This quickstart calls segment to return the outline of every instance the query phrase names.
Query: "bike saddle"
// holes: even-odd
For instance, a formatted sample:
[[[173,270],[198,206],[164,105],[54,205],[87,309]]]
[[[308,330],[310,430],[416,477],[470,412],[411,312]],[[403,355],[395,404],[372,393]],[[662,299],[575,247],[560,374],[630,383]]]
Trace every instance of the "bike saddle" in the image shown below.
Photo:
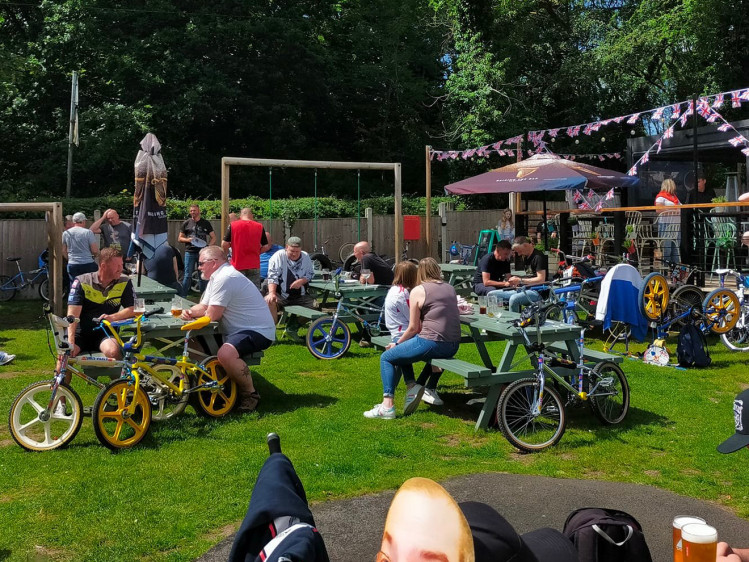
[[[591,319],[586,320],[578,320],[577,323],[581,326],[587,330],[592,329],[603,326],[603,321],[599,320]]]
[[[717,269],[713,272],[719,275],[723,275],[727,274],[732,270],[728,269]],[[9,261],[12,261],[16,259],[17,258],[8,258]]]
[[[181,330],[184,331],[201,329],[210,324],[211,320],[209,316],[204,316],[199,318],[181,326]]]
[[[22,258],[18,257],[10,257],[6,258],[6,261],[11,262],[15,262],[20,260]]]

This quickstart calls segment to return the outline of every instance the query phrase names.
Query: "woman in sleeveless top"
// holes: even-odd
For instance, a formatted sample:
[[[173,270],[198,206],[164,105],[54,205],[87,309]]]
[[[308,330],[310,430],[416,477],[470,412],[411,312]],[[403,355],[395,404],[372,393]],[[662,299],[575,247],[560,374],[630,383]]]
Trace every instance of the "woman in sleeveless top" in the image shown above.
[[[390,343],[381,356],[380,368],[383,385],[383,400],[363,415],[368,418],[395,419],[394,393],[397,376],[396,367],[400,367],[407,386],[404,414],[408,415],[417,409],[425,388],[415,382],[413,363],[425,361],[431,371],[430,359],[454,357],[458,349],[460,340],[460,320],[456,294],[453,287],[443,281],[440,267],[433,258],[424,258],[418,263],[418,285],[410,292],[409,326],[396,343]]]

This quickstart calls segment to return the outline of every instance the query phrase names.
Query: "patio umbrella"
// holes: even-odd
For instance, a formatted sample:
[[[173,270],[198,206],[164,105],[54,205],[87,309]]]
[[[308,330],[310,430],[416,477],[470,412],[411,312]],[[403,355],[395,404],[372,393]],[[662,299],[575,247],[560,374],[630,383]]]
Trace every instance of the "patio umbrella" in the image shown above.
[[[549,152],[535,155],[525,160],[495,169],[485,173],[444,186],[447,193],[465,195],[500,193],[550,191],[587,188],[610,189],[614,187],[631,187],[640,183],[637,177],[566,159]],[[546,219],[546,197],[543,201],[544,222]]]
[[[167,171],[160,151],[161,146],[156,136],[149,132],[140,143],[142,149],[138,152],[135,162],[134,224],[132,231],[132,242],[137,252],[147,259],[153,256],[156,248],[167,241],[167,217],[165,208],[167,192]]]

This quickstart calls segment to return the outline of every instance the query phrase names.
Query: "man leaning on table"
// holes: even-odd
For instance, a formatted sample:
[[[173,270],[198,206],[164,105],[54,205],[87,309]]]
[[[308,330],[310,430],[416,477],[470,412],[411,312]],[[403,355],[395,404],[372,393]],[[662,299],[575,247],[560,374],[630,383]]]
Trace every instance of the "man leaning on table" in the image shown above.
[[[495,246],[493,251],[484,256],[480,261],[474,279],[474,292],[478,295],[486,295],[493,291],[515,287],[519,282],[519,278],[512,282],[509,281],[511,270],[510,258],[512,246],[510,242],[506,240],[500,240]]]
[[[207,316],[213,321],[219,321],[223,327],[223,342],[217,354],[218,359],[230,378],[236,382],[239,388],[239,412],[253,412],[257,407],[261,398],[254,386],[250,371],[242,356],[268,349],[275,339],[275,324],[268,308],[259,291],[252,282],[228,263],[225,252],[217,246],[208,246],[200,251],[197,264],[203,280],[208,282],[200,302],[182,313],[182,320],[189,320]]]
[[[548,260],[544,253],[539,250],[524,236],[517,236],[513,242],[512,249],[515,253],[525,258],[526,265],[531,269],[531,276],[522,277],[512,276],[507,281],[520,288],[542,284],[547,280]],[[537,291],[529,289],[524,291],[504,290],[490,291],[488,295],[494,295],[509,300],[509,310],[513,312],[519,312],[521,306],[540,300],[541,296]]]

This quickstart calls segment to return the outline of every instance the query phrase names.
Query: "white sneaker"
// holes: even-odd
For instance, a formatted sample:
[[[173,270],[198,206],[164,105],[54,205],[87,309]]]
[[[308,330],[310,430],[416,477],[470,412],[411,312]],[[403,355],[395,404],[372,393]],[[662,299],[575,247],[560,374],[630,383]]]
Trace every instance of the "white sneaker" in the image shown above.
[[[404,415],[410,415],[417,409],[424,393],[424,386],[417,384],[415,384],[407,390],[404,406]]]
[[[4,365],[14,360],[16,356],[5,352],[0,351],[0,365]]]
[[[442,406],[444,403],[442,399],[439,396],[436,390],[430,389],[425,387],[422,399],[425,403],[436,406]]]
[[[382,404],[377,404],[370,410],[363,413],[364,417],[371,419],[395,419],[396,416],[394,407],[388,408],[383,407]]]
[[[60,417],[67,417],[66,406],[62,401],[58,401],[58,402],[54,410],[54,415]]]

